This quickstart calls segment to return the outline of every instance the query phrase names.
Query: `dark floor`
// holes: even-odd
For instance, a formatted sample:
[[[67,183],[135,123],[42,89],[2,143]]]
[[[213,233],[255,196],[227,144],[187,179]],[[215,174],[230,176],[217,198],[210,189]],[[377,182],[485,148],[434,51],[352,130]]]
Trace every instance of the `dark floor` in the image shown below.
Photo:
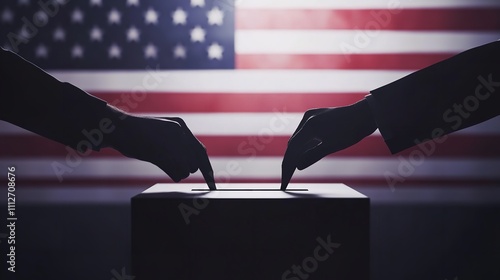
[[[409,199],[395,202],[390,202],[383,198],[372,199],[371,216],[371,272],[373,280],[408,279],[464,280],[471,279],[500,279],[500,203],[484,202],[477,198],[472,201],[438,200],[431,203]],[[100,279],[133,280],[127,276],[130,271],[130,205],[125,202],[116,202],[85,203],[80,201],[72,204],[50,203],[33,204],[29,203],[17,203],[16,246],[16,278],[11,278],[14,274],[6,271],[7,242],[5,238],[1,238],[2,279],[44,279],[57,280]],[[0,221],[6,221],[6,210],[1,210]],[[2,228],[0,234],[7,232]],[[7,209],[3,203],[1,209]]]

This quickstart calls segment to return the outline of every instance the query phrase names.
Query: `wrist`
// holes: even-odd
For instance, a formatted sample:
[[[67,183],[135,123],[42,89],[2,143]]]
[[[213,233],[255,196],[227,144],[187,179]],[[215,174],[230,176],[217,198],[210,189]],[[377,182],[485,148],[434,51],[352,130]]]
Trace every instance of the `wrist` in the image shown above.
[[[109,132],[104,134],[102,147],[110,147],[119,150],[120,137],[121,139],[124,134],[124,128],[127,126],[125,125],[126,119],[131,116],[124,111],[121,110],[111,105],[107,104],[106,109],[105,118],[109,119],[111,123],[111,128]]]
[[[375,121],[374,117],[369,104],[367,100],[363,99],[357,102],[352,105],[351,105],[359,116],[356,119],[360,120],[360,126],[361,128],[362,126],[364,135],[367,136],[371,134],[377,129],[377,125]]]

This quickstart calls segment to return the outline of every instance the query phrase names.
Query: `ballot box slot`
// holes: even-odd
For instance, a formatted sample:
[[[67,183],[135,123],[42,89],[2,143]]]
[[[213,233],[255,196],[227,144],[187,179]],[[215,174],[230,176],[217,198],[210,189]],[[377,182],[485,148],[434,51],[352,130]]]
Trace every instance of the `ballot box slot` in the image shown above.
[[[245,188],[241,188],[239,189],[218,189],[214,190],[206,189],[191,189],[192,192],[204,192],[208,191],[212,192],[223,191],[267,191],[265,192],[272,191],[277,191],[282,192],[282,190],[280,189],[255,189]],[[307,189],[287,189],[286,192],[293,192],[297,191],[302,192],[306,192],[309,190]]]

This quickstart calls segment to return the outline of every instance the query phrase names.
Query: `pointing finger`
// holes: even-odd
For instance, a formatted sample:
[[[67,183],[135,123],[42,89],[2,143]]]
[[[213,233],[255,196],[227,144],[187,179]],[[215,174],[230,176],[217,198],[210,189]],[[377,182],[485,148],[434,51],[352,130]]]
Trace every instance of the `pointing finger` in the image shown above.
[[[194,136],[183,119],[176,117],[169,118],[164,118],[177,122],[183,127],[187,137],[190,138],[192,145],[194,145],[194,149],[196,152],[196,160],[199,166],[198,166],[210,190],[216,190],[215,180],[214,177],[214,173],[210,162],[205,148],[201,142]]]
[[[200,167],[199,165],[199,168],[210,190],[216,190],[216,188],[214,174],[212,167],[205,149],[202,145],[199,150],[200,151],[198,154]]]
[[[282,169],[281,186],[281,190],[285,191],[292,177],[296,167],[294,165],[290,159],[285,155],[282,165]]]
[[[304,124],[297,132],[295,135],[290,138],[283,160],[282,165],[282,169],[281,190],[286,190],[287,187],[297,167],[302,155],[307,151],[312,149],[322,143],[321,139],[314,137],[311,130],[310,126]]]

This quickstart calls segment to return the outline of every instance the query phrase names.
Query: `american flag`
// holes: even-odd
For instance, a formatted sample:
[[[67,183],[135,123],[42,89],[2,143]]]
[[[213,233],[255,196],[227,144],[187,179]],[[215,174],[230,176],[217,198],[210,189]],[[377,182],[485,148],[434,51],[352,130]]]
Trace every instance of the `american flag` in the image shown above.
[[[117,1],[81,0],[5,0],[0,3],[0,46],[15,51],[63,81],[67,81],[129,112],[154,116],[178,116],[184,119],[193,132],[206,145],[218,182],[279,182],[280,164],[289,138],[307,109],[348,105],[364,97],[371,90],[465,50],[500,38],[500,0],[278,0],[123,0]],[[306,170],[296,173],[292,182],[330,182],[386,184],[388,175],[399,174],[406,182],[492,184],[500,183],[500,119],[496,118],[452,135],[423,158],[411,158],[411,152],[422,147],[416,147],[392,156],[378,131],[356,145],[327,157]],[[99,182],[145,184],[169,181],[160,169],[149,163],[126,158],[108,148],[78,159],[71,149],[4,122],[0,122],[0,166],[17,165],[19,180],[41,184],[58,182],[52,163],[58,162],[72,168],[63,177],[64,182],[71,184]],[[199,183],[203,176],[198,172],[186,180]]]

